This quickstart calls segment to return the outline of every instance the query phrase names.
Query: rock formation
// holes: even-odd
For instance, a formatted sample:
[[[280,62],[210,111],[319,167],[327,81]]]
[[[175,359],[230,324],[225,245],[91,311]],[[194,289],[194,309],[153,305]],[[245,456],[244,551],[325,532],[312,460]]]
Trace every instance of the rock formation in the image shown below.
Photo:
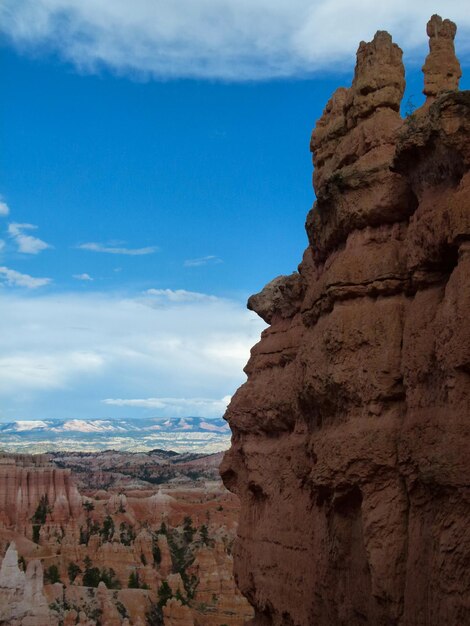
[[[53,626],[57,623],[50,611],[44,593],[42,564],[37,559],[30,561],[24,574],[20,569],[18,563],[18,555],[15,544],[11,543],[4,557],[0,571],[0,624],[15,626]]]
[[[186,469],[193,477],[184,479],[184,470],[171,473],[168,485],[159,478],[156,485],[143,479],[163,475],[162,459],[157,455],[115,453],[77,454],[57,454],[60,468],[53,466],[53,456],[0,455],[0,626],[35,626],[79,623],[85,626],[146,626],[148,613],[154,620],[181,626],[240,626],[254,612],[234,584],[230,551],[235,532],[239,506],[238,499],[213,480],[219,478],[211,455],[207,469],[204,458],[184,460]],[[193,481],[195,473],[209,480],[210,490],[204,482]],[[166,597],[165,584],[170,588],[170,597]],[[81,496],[76,487],[77,482],[85,496]],[[97,467],[102,477],[96,482]]]
[[[175,598],[171,598],[165,606],[163,610],[165,626],[194,626],[195,623],[190,608],[184,605],[178,600]]]
[[[454,41],[456,30],[456,25],[449,20],[443,20],[439,15],[433,15],[427,25],[427,33],[429,37],[430,52],[423,67],[424,77],[424,93],[427,97],[428,101],[433,99],[442,92],[454,90],[458,89],[459,81],[461,74],[460,64],[455,54]]]
[[[245,369],[249,380],[235,393],[226,415],[234,435],[220,471],[227,487],[239,495],[242,505],[235,554],[235,574],[240,588],[255,609],[255,626],[356,626],[435,626],[470,623],[470,424],[470,324],[470,92],[457,92],[460,68],[452,47],[456,26],[433,15],[428,25],[430,53],[424,66],[426,105],[404,120],[398,113],[405,85],[401,51],[386,32],[378,32],[371,43],[360,43],[352,87],[335,91],[312,135],[316,202],[306,221],[309,244],[297,273],[276,279],[248,303],[268,324]]]
[[[70,476],[70,470],[56,468],[50,464],[46,455],[24,455],[0,454],[0,525],[19,527],[23,526],[30,521],[36,510],[42,496],[47,497],[51,520],[57,523],[62,523],[77,515],[81,510],[81,497]]]

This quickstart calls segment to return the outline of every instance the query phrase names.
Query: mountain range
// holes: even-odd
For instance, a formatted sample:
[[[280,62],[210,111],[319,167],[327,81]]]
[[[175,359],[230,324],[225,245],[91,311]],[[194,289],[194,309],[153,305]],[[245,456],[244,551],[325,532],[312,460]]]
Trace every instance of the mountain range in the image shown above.
[[[221,418],[206,419],[201,417],[170,417],[166,418],[104,419],[32,420],[22,420],[0,423],[0,450],[11,452],[23,452],[34,453],[64,450],[96,451],[108,449],[131,451],[148,451],[156,448],[181,452],[190,451],[209,453],[223,450],[229,447],[230,431],[228,424]]]

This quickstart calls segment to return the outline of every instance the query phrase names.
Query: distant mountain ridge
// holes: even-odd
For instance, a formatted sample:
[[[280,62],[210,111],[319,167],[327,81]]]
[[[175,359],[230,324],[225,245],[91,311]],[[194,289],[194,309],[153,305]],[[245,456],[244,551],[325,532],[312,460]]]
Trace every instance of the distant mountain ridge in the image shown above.
[[[216,452],[227,448],[229,444],[230,430],[228,424],[221,418],[189,417],[166,417],[122,419],[106,419],[22,420],[0,423],[0,449],[7,451],[35,453],[62,450],[72,450],[95,451],[110,449],[132,451],[146,451],[157,448],[164,450],[207,452]]]

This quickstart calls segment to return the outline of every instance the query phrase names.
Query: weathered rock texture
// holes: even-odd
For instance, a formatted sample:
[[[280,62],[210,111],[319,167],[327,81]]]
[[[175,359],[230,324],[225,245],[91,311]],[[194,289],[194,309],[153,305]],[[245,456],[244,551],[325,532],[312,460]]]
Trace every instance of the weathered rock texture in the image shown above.
[[[42,565],[38,559],[30,561],[25,572],[21,571],[18,564],[18,555],[15,544],[13,542],[7,550],[0,569],[0,625],[11,626],[56,626],[57,622],[50,611],[44,594]]]
[[[232,445],[220,470],[226,485],[240,496],[242,505],[235,555],[235,572],[240,588],[255,608],[256,626],[414,625],[470,624],[470,322],[470,92],[456,92],[460,69],[453,50],[455,25],[434,15],[428,25],[430,52],[424,67],[427,104],[404,121],[398,112],[405,85],[401,51],[386,32],[378,32],[371,44],[360,43],[352,87],[335,91],[312,135],[316,202],[306,221],[309,244],[297,274],[277,279],[248,302],[269,324],[246,366],[248,381],[235,393],[226,415],[233,432]]]
[[[433,15],[427,25],[427,33],[429,37],[430,52],[423,67],[425,81],[424,94],[431,100],[441,93],[445,91],[458,89],[459,80],[461,76],[461,71],[460,64],[455,54],[454,44],[454,40],[456,32],[456,25],[449,20],[443,20],[439,15]]]
[[[58,523],[63,523],[76,516],[81,512],[82,500],[78,491],[71,478],[70,470],[56,468],[50,464],[46,455],[26,455],[0,454],[0,525],[19,528],[28,524],[35,512],[41,497],[47,497],[48,504],[51,510],[51,521]]]
[[[144,477],[163,474],[159,455],[140,455],[111,452],[93,455],[57,455],[62,467],[54,467],[51,457],[0,454],[0,626],[82,625],[91,626],[146,626],[148,613],[153,620],[166,626],[239,626],[253,615],[253,611],[234,583],[231,550],[239,509],[238,499],[224,489],[211,464],[220,462],[220,456],[183,461],[188,470],[209,478],[209,482],[196,482],[180,474],[175,482],[155,484],[135,479],[145,469]],[[127,471],[131,486],[123,493],[119,469]],[[167,600],[163,582],[169,584],[173,597]],[[76,486],[77,476],[85,496],[81,496]],[[166,601],[162,616],[157,605]],[[142,489],[131,489],[140,482]],[[66,466],[68,457],[73,470]]]

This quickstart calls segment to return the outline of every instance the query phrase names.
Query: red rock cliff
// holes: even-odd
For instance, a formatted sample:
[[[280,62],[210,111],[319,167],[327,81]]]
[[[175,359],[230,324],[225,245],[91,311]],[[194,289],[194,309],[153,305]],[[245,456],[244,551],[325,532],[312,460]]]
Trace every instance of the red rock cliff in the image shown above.
[[[470,624],[470,432],[469,421],[470,389],[470,92],[457,92],[461,69],[454,53],[455,24],[433,15],[428,25],[430,53],[424,64],[426,104],[403,121],[398,112],[405,85],[401,51],[387,32],[378,32],[371,43],[360,43],[352,87],[335,91],[313,133],[315,204],[306,221],[309,244],[297,273],[276,279],[249,300],[249,306],[270,324],[253,350],[246,371],[249,379],[236,393],[226,414],[234,434],[221,470],[225,484],[240,496],[242,505],[235,559],[237,584],[255,608],[256,626],[451,625]]]
[[[29,524],[37,508],[41,498],[46,495],[52,521],[60,523],[75,517],[82,511],[82,499],[71,478],[70,470],[56,468],[50,464],[46,455],[26,455],[0,454],[0,527],[4,526],[19,529]]]

